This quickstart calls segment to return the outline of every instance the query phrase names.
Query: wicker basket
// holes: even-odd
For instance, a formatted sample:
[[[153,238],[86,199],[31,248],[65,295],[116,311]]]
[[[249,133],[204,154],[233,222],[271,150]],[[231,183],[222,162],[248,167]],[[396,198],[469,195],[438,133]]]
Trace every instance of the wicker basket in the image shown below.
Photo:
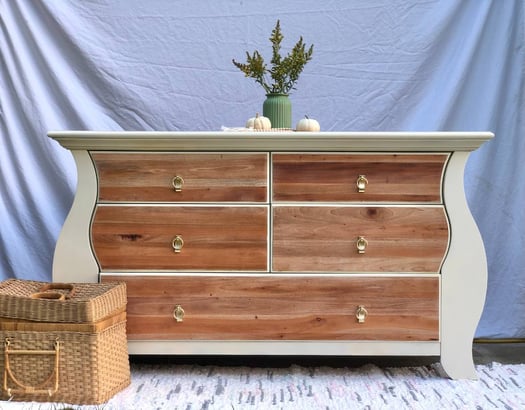
[[[4,351],[0,356],[0,370],[2,374],[1,400],[59,402],[73,404],[99,404],[107,401],[116,393],[130,384],[130,374],[126,334],[126,291],[124,283],[102,284],[50,284],[42,282],[15,280],[0,282],[0,338]]]

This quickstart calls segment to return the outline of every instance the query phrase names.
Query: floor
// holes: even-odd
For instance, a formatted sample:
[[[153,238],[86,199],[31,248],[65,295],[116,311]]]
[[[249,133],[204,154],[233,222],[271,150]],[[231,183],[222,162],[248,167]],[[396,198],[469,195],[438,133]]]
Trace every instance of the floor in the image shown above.
[[[439,357],[393,357],[389,356],[361,357],[303,356],[167,356],[132,356],[130,360],[137,363],[144,362],[163,363],[170,362],[174,364],[191,364],[225,366],[277,367],[287,367],[293,364],[304,366],[356,367],[369,363],[387,367],[414,366],[431,364],[439,361]],[[473,356],[475,364],[488,364],[494,362],[505,364],[516,364],[525,363],[525,341],[508,343],[496,342],[487,343],[477,342],[473,343]]]
[[[525,340],[523,343],[519,342],[509,343],[474,343],[473,350],[473,356],[476,364],[487,364],[493,362],[498,362],[504,364],[521,364],[525,363]]]

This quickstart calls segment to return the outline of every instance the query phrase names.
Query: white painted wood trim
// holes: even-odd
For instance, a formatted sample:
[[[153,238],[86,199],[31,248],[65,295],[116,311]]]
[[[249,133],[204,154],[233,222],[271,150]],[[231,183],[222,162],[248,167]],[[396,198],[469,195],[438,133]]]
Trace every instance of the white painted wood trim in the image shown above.
[[[75,150],[72,153],[76,162],[77,170],[77,189],[73,204],[59,236],[54,254],[52,280],[56,282],[98,282],[99,267],[91,250],[90,233],[91,216],[95,208],[97,193],[97,179],[94,167],[88,152]]]
[[[47,134],[57,141],[64,147],[69,149],[108,150],[187,151],[201,150],[206,151],[317,151],[325,152],[329,151],[406,152],[419,152],[470,151],[476,149],[484,142],[492,138],[493,134],[489,132],[321,132],[317,133],[311,132],[141,132],[61,131],[52,131]]]
[[[450,246],[448,254],[442,267],[441,294],[441,364],[448,375],[455,379],[464,378],[477,379],[472,354],[472,345],[475,332],[483,309],[487,286],[487,268],[485,252],[482,238],[468,207],[464,190],[464,170],[469,152],[454,152],[451,157],[446,171],[444,183],[444,198],[450,221]]]
[[[348,356],[439,356],[440,352],[439,342],[409,342],[375,341],[255,341],[205,341],[187,340],[183,341],[163,340],[146,341],[138,340],[128,340],[128,346],[129,354],[204,355],[281,355]]]

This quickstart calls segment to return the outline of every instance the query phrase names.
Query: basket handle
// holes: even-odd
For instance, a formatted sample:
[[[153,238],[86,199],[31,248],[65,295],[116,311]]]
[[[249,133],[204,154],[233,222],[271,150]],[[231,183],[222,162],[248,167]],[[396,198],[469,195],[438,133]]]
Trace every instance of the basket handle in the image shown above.
[[[71,284],[61,283],[47,283],[40,288],[36,293],[31,294],[31,298],[38,299],[46,299],[61,300],[68,299],[72,298],[76,291],[75,286]],[[68,293],[66,294],[59,292],[47,292],[50,290],[68,290]]]
[[[41,394],[46,394],[50,397],[58,391],[59,383],[59,361],[60,343],[57,337],[55,341],[53,350],[10,350],[10,342],[9,338],[6,338],[4,344],[4,356],[5,362],[4,366],[3,389],[10,398],[15,394],[32,394],[36,395]],[[35,386],[28,386],[19,381],[13,374],[10,364],[9,355],[54,355],[54,364],[52,373],[42,382]],[[10,378],[17,388],[8,387],[8,381]],[[45,384],[50,384],[52,381],[53,386],[49,388],[44,388]]]

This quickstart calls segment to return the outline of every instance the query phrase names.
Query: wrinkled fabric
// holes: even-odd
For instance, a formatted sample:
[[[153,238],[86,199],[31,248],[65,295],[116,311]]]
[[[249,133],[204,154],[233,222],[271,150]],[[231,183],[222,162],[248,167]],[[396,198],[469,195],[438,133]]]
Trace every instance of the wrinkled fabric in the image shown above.
[[[242,61],[247,51],[259,50],[269,61],[271,48],[268,38],[278,18],[284,35],[283,49],[286,53],[302,34],[307,45],[314,43],[314,59],[306,66],[292,95],[294,125],[305,114],[317,119],[324,131],[493,131],[497,137],[470,155],[465,177],[467,199],[486,246],[489,274],[486,304],[476,337],[525,337],[525,210],[524,154],[525,3],[519,0],[382,0],[322,2],[311,0],[251,2],[172,0],[0,0],[0,130],[0,278],[14,277],[43,280],[50,280],[54,245],[72,202],[76,185],[76,170],[71,154],[45,135],[50,130],[220,130],[222,126],[241,126],[263,108],[264,90],[233,67],[232,58]]]

